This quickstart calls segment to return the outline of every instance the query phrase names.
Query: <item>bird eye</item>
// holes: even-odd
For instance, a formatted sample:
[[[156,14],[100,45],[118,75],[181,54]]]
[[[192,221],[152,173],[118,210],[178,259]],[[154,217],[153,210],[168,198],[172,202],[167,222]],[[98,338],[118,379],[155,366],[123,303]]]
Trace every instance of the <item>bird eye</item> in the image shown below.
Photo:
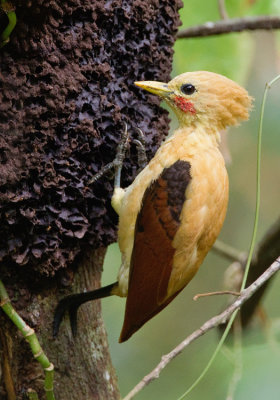
[[[181,87],[181,92],[187,95],[189,95],[193,94],[196,90],[195,86],[194,86],[191,84],[183,84]]]

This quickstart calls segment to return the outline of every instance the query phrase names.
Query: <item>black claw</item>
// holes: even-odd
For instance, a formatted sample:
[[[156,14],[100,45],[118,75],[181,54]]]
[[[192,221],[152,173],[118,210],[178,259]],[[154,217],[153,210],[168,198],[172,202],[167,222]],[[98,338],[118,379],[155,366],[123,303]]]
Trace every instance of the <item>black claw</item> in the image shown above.
[[[98,180],[105,174],[109,172],[113,169],[117,170],[121,170],[122,165],[125,157],[126,151],[128,146],[129,136],[127,129],[127,125],[128,124],[124,123],[124,133],[122,134],[120,142],[117,147],[117,151],[115,159],[111,162],[102,167],[96,174],[92,176],[90,180],[87,183],[87,185],[90,185],[94,183]]]
[[[138,158],[139,172],[146,166],[148,162],[146,154],[145,143],[145,137],[142,131],[138,128],[137,129],[138,135],[138,139],[135,139],[134,142],[135,143],[137,148]]]

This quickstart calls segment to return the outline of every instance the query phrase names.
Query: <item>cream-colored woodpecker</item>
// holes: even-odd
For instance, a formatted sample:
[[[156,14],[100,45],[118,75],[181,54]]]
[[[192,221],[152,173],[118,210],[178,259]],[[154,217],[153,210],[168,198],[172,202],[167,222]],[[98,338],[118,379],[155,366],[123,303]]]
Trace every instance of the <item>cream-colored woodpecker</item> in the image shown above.
[[[56,334],[65,311],[69,310],[74,330],[75,328],[77,308],[86,301],[111,295],[127,297],[124,322],[119,341],[124,342],[145,323],[170,303],[189,282],[193,278],[216,239],[224,222],[228,201],[228,177],[223,157],[219,150],[220,131],[228,127],[248,118],[248,112],[251,106],[251,98],[245,89],[226,77],[207,71],[183,73],[167,83],[149,81],[135,82],[137,86],[163,98],[176,114],[180,125],[168,139],[164,141],[153,158],[139,174],[131,185],[125,189],[116,188],[113,195],[112,204],[119,216],[118,241],[122,259],[117,282],[95,291],[66,297],[58,305],[55,316],[54,329]]]

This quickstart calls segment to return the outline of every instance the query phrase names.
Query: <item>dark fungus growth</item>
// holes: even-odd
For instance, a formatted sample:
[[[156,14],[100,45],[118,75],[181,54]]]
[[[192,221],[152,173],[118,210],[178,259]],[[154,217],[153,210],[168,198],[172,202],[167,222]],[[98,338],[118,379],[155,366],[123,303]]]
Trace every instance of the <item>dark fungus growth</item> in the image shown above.
[[[116,226],[117,218],[110,206],[113,183],[112,177],[107,175],[89,187],[87,183],[95,172],[113,159],[123,128],[123,121],[127,122],[132,135],[136,134],[136,127],[141,128],[146,136],[148,156],[152,156],[169,129],[167,113],[161,109],[157,98],[134,87],[134,80],[169,80],[170,76],[174,37],[179,23],[178,10],[182,5],[180,0],[70,0],[39,0],[30,2],[15,0],[18,23],[9,44],[0,51],[0,262],[6,266],[25,265],[42,274],[50,276],[57,270],[69,265],[79,253],[88,247],[95,248],[108,245],[116,239]],[[135,175],[137,168],[136,148],[131,141],[130,156],[126,159],[123,185],[128,185]]]

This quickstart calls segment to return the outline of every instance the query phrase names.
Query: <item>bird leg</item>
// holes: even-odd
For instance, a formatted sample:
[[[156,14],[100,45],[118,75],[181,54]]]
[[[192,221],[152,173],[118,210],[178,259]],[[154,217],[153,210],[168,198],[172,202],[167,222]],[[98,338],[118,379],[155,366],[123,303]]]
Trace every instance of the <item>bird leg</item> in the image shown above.
[[[123,163],[125,152],[123,149],[121,142],[118,151],[115,161],[116,169],[114,188],[114,191],[111,202],[112,206],[119,216],[121,211],[122,202],[126,189],[121,188],[120,182],[121,180],[121,174]],[[134,141],[136,144],[138,156],[138,165],[141,167],[138,169],[142,170],[147,164],[147,159],[145,149],[145,138],[143,132],[137,127],[138,135],[138,141],[136,138]],[[124,136],[128,138],[127,131]]]
[[[10,39],[9,39],[12,32],[16,25],[17,20],[15,12],[15,9],[11,3],[5,0],[0,0],[0,12],[3,11],[6,15],[8,19],[8,24],[4,30],[0,35],[0,48],[1,48],[6,44],[8,43]]]

